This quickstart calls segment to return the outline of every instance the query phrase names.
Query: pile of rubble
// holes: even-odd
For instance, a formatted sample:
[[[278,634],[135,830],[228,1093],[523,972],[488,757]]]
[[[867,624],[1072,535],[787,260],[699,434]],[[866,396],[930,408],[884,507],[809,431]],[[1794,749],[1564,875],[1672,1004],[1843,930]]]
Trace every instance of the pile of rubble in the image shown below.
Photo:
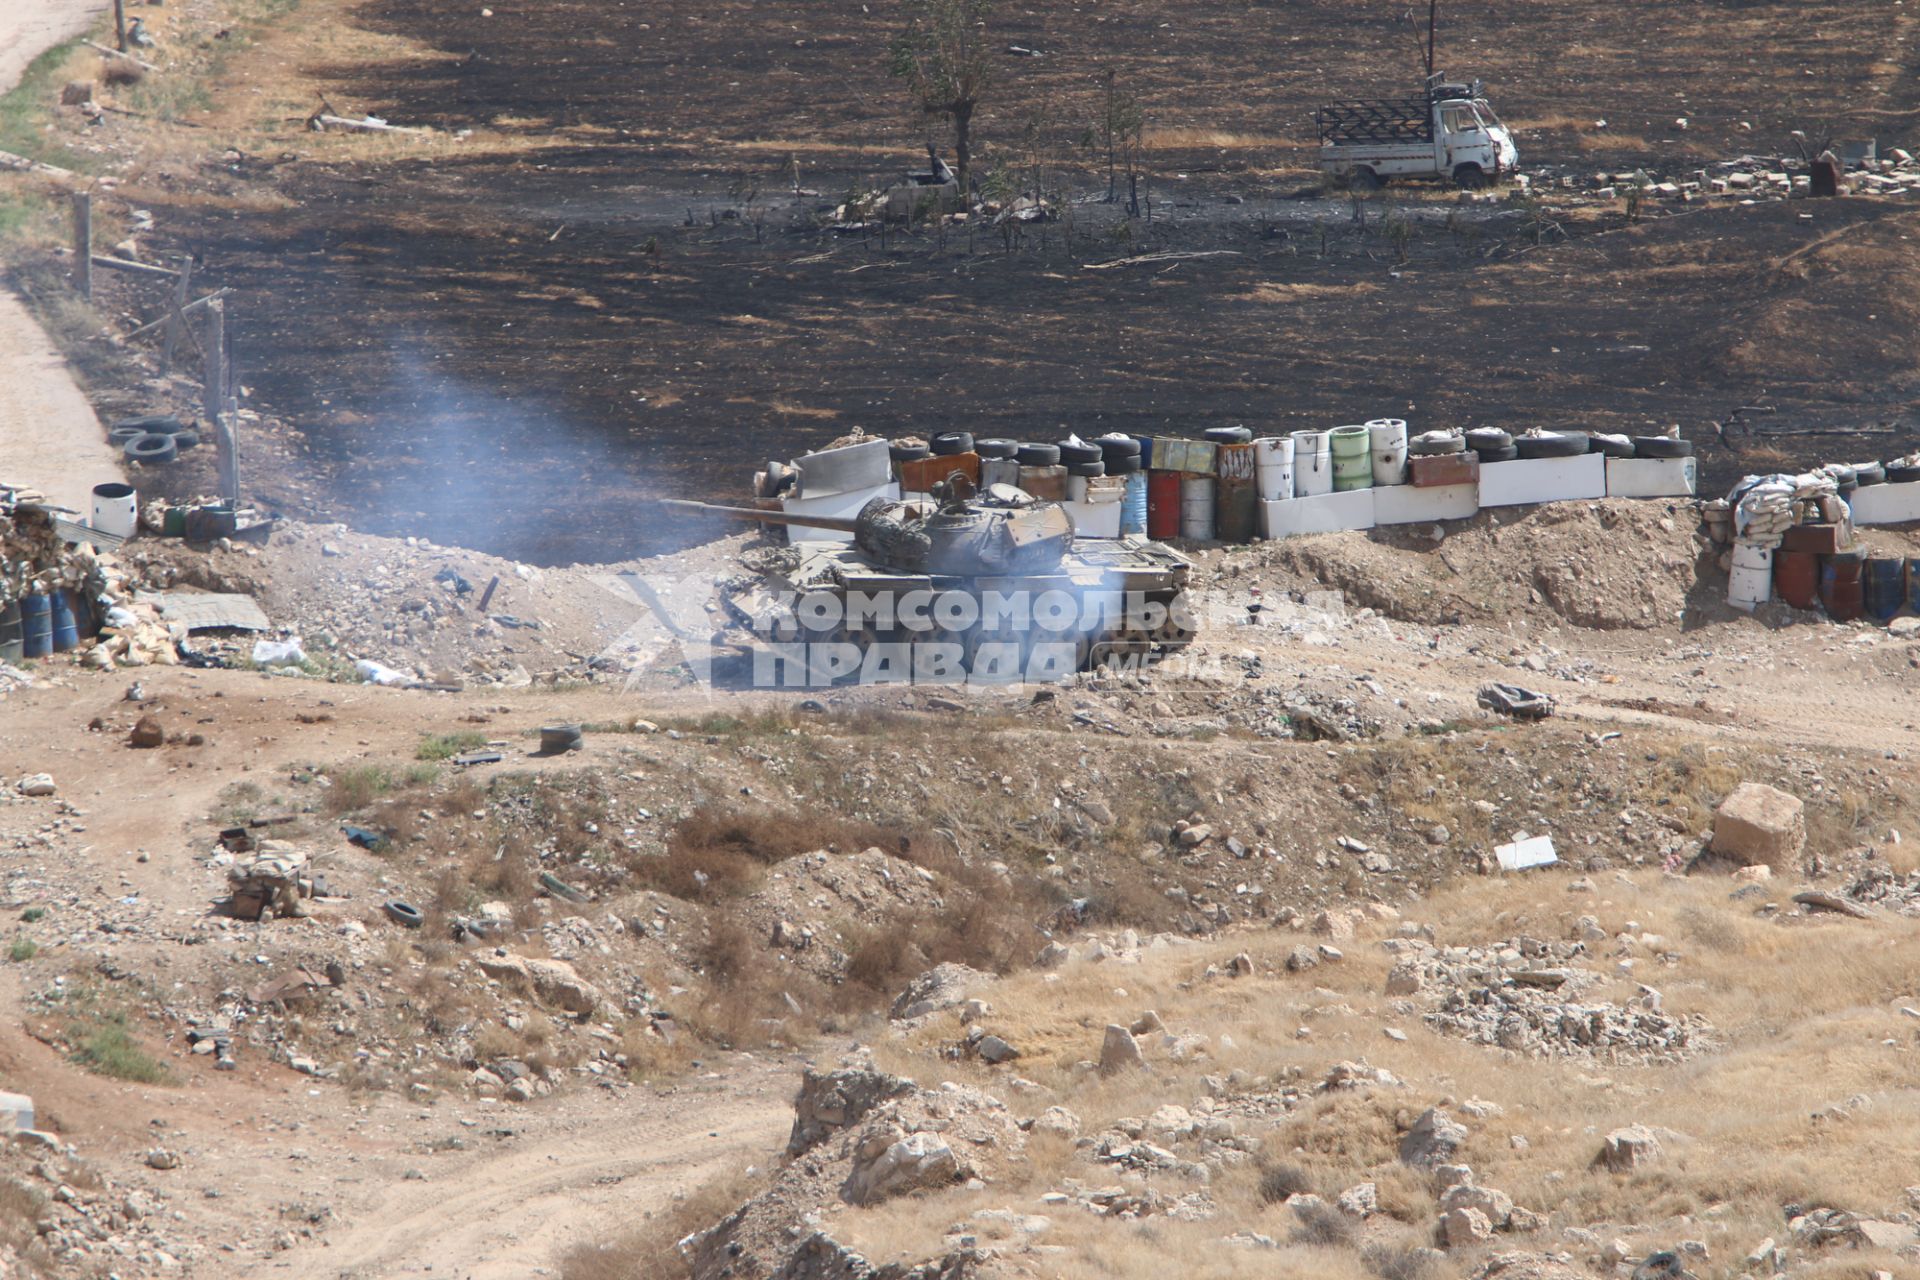
[[[1585,942],[1554,942],[1522,937],[1488,947],[1439,947],[1420,938],[1391,939],[1388,946],[1400,957],[1387,977],[1387,995],[1434,1000],[1423,1017],[1436,1032],[1521,1054],[1539,1057],[1588,1057],[1602,1060],[1669,1063],[1684,1060],[1712,1045],[1712,1026],[1699,1016],[1664,1013],[1659,992],[1642,984],[1630,1002],[1580,998],[1605,982],[1599,974],[1572,965],[1586,954]],[[1585,929],[1605,937],[1591,917],[1584,918]]]
[[[196,1261],[200,1249],[171,1235],[177,1215],[169,1209],[167,1195],[128,1186],[110,1177],[50,1133],[30,1131],[0,1136],[0,1203],[19,1216],[0,1225],[0,1276],[37,1276],[56,1272],[132,1276],[175,1274]],[[156,1150],[148,1159],[149,1167],[165,1169],[167,1152]]]

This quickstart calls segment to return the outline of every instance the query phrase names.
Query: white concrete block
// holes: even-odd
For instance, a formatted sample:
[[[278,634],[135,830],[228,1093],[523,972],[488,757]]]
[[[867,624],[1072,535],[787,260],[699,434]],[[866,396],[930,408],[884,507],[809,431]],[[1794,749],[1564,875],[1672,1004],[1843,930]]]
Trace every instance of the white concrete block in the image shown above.
[[[1470,483],[1426,488],[1407,486],[1378,487],[1374,490],[1377,525],[1397,525],[1469,518],[1479,512],[1479,486]]]
[[[1692,456],[1671,459],[1606,458],[1606,493],[1612,497],[1643,498],[1692,496],[1697,490],[1697,459]]]
[[[1590,453],[1572,458],[1523,459],[1483,464],[1480,481],[1480,506],[1485,507],[1525,505],[1556,501],[1599,498],[1606,495],[1605,456]]]
[[[1853,523],[1859,526],[1897,524],[1920,520],[1920,482],[1862,486],[1855,491],[1850,501]]]
[[[867,502],[877,497],[898,501],[901,495],[897,482],[845,493],[809,498],[782,498],[782,509],[790,514],[812,515],[838,518],[855,516]],[[788,542],[815,541],[852,542],[854,535],[848,532],[799,526],[788,526]]]
[[[1092,538],[1119,538],[1123,507],[1121,503],[1114,501],[1091,502],[1081,501],[1066,501],[1061,504],[1073,525],[1076,536]]]
[[[1263,528],[1266,537],[1274,539],[1305,534],[1369,529],[1375,526],[1375,489],[1358,490],[1262,502]]]

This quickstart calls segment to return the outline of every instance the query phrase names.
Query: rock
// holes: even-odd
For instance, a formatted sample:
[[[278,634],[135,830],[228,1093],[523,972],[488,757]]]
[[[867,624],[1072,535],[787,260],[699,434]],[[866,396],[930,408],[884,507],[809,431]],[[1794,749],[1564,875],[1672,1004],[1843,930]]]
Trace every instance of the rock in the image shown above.
[[[1614,1172],[1627,1173],[1645,1167],[1659,1160],[1663,1154],[1659,1139],[1652,1129],[1641,1125],[1634,1125],[1615,1130],[1608,1134],[1594,1164]]]
[[[1105,1029],[1099,1061],[1099,1072],[1104,1075],[1111,1075],[1126,1069],[1145,1068],[1144,1059],[1138,1044],[1133,1035],[1127,1028],[1116,1024],[1109,1024]]]
[[[531,1101],[535,1095],[535,1086],[533,1080],[529,1077],[523,1077],[514,1080],[507,1087],[505,1092],[507,1097],[512,1100],[522,1102]]]
[[[162,746],[165,741],[165,730],[160,721],[152,714],[141,716],[132,731],[129,740],[132,747],[140,749],[150,749]]]
[[[1205,824],[1198,824],[1184,829],[1178,832],[1177,837],[1178,842],[1181,846],[1189,848],[1195,847],[1209,839],[1212,834],[1212,826]]]
[[[1410,1167],[1430,1169],[1452,1162],[1455,1154],[1468,1138],[1468,1131],[1440,1108],[1429,1108],[1415,1122],[1400,1142],[1399,1159]]]
[[[17,793],[27,797],[44,797],[54,795],[56,790],[55,782],[51,775],[44,773],[39,773],[22,778],[16,785]]]
[[[1769,882],[1772,877],[1772,868],[1764,864],[1756,864],[1739,868],[1734,872],[1733,879],[1737,882],[1745,884],[1755,884]]]
[[[855,1149],[852,1170],[841,1192],[847,1201],[856,1205],[871,1205],[900,1194],[947,1185],[959,1179],[961,1167],[958,1157],[943,1138],[932,1132],[918,1132],[897,1136],[886,1132],[870,1136]]]
[[[1069,1109],[1059,1106],[1050,1106],[1035,1119],[1032,1126],[1033,1132],[1053,1134],[1071,1141],[1079,1135],[1081,1124],[1078,1116]]]
[[[32,1098],[24,1094],[0,1091],[0,1132],[28,1131],[36,1128],[36,1114]]]
[[[1166,1030],[1165,1025],[1155,1010],[1148,1009],[1132,1025],[1130,1029],[1132,1034],[1136,1037]]]
[[[1419,994],[1425,982],[1423,966],[1417,960],[1402,960],[1394,965],[1386,978],[1385,993],[1391,996],[1405,996]]]
[[[1763,864],[1776,871],[1792,871],[1805,847],[1806,829],[1802,802],[1796,797],[1765,784],[1744,783],[1735,789],[1716,811],[1711,844],[1713,852],[1744,865]]]
[[[811,1067],[804,1068],[801,1086],[794,1102],[795,1117],[787,1148],[790,1155],[799,1155],[833,1133],[857,1123],[879,1104],[914,1092],[914,1083],[909,1079],[857,1065],[823,1073]]]
[[[1449,1187],[1441,1197],[1440,1206],[1443,1213],[1462,1208],[1471,1208],[1481,1213],[1494,1229],[1506,1227],[1515,1210],[1511,1197],[1497,1190],[1464,1183]]]
[[[1236,978],[1251,976],[1254,972],[1254,963],[1247,953],[1242,952],[1235,955],[1228,965],[1227,973]]]
[[[1289,953],[1285,966],[1289,972],[1300,972],[1317,966],[1320,962],[1320,956],[1316,951],[1304,946],[1295,946]]]
[[[963,1025],[972,1024],[992,1014],[992,1007],[990,1003],[977,999],[969,999],[960,1006],[960,1019]]]
[[[1378,1196],[1377,1185],[1372,1182],[1363,1182],[1342,1192],[1336,1199],[1336,1207],[1341,1211],[1355,1217],[1364,1218],[1371,1216],[1378,1210]]]
[[[517,983],[528,987],[542,1004],[558,1007],[581,1016],[590,1015],[601,1002],[601,995],[596,987],[582,979],[572,965],[562,961],[505,954],[478,956],[475,962],[486,976],[505,982]]]
[[[1441,1234],[1446,1246],[1451,1249],[1469,1248],[1487,1242],[1492,1237],[1492,1226],[1484,1214],[1474,1208],[1458,1208],[1444,1213],[1441,1222]]]
[[[1049,942],[1040,952],[1036,959],[1036,966],[1042,969],[1052,969],[1060,967],[1070,958],[1071,953],[1069,948],[1057,942]]]
[[[1314,919],[1311,930],[1314,934],[1338,941],[1352,940],[1355,930],[1354,920],[1348,912],[1322,910]]]
[[[1020,1058],[1021,1054],[1015,1047],[997,1035],[985,1035],[975,1042],[974,1050],[981,1059],[991,1065],[997,1065]]]
[[[1866,908],[1837,895],[1820,891],[1804,891],[1793,896],[1793,902],[1814,911],[1825,911],[1844,915],[1857,919],[1873,919],[1873,913]]]
[[[145,1160],[148,1166],[156,1170],[172,1170],[178,1168],[181,1162],[178,1153],[162,1148],[155,1148],[147,1153]]]
[[[959,1005],[965,1001],[970,990],[991,982],[991,975],[957,963],[943,963],[913,979],[894,1001],[889,1012],[890,1021],[907,1021]]]

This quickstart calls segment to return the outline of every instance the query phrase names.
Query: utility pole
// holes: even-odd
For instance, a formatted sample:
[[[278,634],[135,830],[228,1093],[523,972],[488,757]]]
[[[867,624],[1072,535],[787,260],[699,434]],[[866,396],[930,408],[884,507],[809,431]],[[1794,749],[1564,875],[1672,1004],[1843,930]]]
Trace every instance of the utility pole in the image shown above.
[[[1438,0],[1430,0],[1429,28],[1426,57],[1426,69],[1429,80],[1435,75],[1436,63],[1436,45]]]
[[[127,49],[126,26],[124,12],[124,0],[113,0],[113,5],[116,33],[116,46],[119,51],[124,53]]]

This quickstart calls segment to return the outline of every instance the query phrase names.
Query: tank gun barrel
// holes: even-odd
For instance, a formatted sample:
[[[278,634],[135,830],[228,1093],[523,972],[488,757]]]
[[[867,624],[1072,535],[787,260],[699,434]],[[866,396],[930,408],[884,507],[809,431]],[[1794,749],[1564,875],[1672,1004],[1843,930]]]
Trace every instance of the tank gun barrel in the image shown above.
[[[782,526],[796,526],[848,532],[857,532],[857,518],[809,515],[706,503],[680,499],[661,499],[662,505],[678,509],[703,511],[758,523]]]

